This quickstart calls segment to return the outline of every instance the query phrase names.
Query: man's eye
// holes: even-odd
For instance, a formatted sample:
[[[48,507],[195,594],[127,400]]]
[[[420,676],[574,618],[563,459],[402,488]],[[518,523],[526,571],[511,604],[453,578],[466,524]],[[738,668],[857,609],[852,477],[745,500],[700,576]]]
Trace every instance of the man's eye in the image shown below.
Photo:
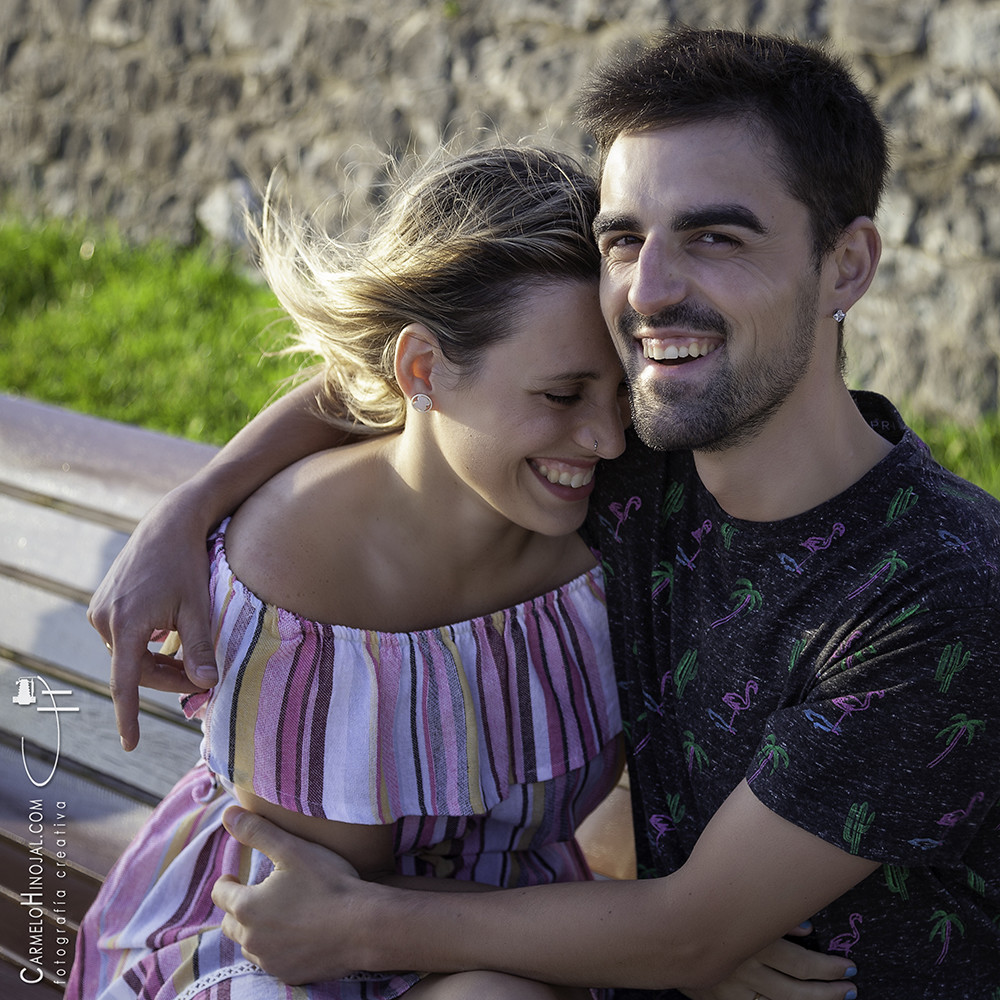
[[[567,406],[577,402],[580,398],[579,394],[574,394],[566,395],[551,393],[545,393],[545,398],[554,403]]]
[[[739,245],[739,241],[734,237],[723,233],[713,232],[700,233],[695,241],[707,245],[730,246],[735,246]]]
[[[640,237],[629,234],[606,236],[599,241],[599,252],[605,256],[612,256],[633,253],[641,243]]]

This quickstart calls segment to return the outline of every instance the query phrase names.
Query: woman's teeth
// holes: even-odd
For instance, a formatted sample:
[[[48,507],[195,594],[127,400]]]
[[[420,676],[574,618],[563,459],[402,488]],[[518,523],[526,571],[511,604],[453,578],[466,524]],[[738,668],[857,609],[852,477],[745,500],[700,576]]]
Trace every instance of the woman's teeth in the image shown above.
[[[537,471],[552,484],[579,488],[591,482],[594,475],[595,467],[591,467],[587,470],[571,472],[564,470],[555,469],[541,463],[535,462],[534,466]]]

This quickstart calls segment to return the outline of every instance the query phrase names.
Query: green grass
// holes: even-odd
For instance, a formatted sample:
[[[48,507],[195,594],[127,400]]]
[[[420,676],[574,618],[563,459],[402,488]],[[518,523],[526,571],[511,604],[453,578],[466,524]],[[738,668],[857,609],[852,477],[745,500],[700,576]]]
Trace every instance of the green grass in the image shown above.
[[[274,320],[281,315],[271,292],[248,278],[233,259],[213,255],[207,247],[181,248],[158,245],[133,248],[109,232],[98,233],[52,223],[33,227],[10,221],[0,226],[0,389],[77,410],[221,445],[269,400],[283,378],[294,372],[294,361],[263,356],[279,345]]]
[[[248,278],[235,260],[213,254],[207,247],[179,248],[163,245],[130,247],[113,234],[52,223],[40,226],[0,220],[0,390],[89,413],[221,445],[270,399],[284,378],[294,373],[295,361],[263,356],[279,345],[277,304],[269,290]],[[942,463],[1000,498],[1000,417],[994,414],[972,427],[914,419],[911,423]]]
[[[975,426],[969,427],[949,422],[931,422],[918,418],[909,419],[910,425],[930,447],[932,453],[941,464],[985,489],[994,496],[1000,498],[1000,415],[994,413],[984,418]]]

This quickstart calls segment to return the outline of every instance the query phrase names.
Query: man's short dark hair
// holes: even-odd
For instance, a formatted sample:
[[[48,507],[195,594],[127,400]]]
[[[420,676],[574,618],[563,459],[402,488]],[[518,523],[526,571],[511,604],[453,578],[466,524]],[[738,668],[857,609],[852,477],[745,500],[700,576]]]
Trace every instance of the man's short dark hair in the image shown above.
[[[790,194],[807,206],[812,222],[817,257],[831,249],[847,225],[858,216],[874,217],[884,188],[889,164],[887,135],[871,100],[860,89],[844,62],[816,47],[778,36],[731,30],[673,27],[656,35],[640,48],[618,55],[598,69],[580,94],[578,119],[595,138],[603,155],[619,135],[653,131],[681,125],[734,120],[760,132],[762,140],[777,141],[779,161]]]

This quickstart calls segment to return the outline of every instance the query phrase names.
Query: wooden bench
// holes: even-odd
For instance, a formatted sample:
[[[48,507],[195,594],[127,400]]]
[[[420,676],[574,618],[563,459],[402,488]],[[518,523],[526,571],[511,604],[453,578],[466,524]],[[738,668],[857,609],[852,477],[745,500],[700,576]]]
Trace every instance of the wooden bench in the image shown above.
[[[57,997],[71,963],[77,926],[108,869],[156,803],[198,757],[199,731],[182,717],[175,695],[143,692],[140,745],[129,755],[119,745],[108,687],[108,652],[84,615],[91,595],[139,518],[163,493],[211,458],[211,447],[0,395],[0,773],[0,997]]]
[[[197,758],[200,731],[182,717],[175,695],[143,691],[140,744],[128,755],[120,748],[108,688],[108,651],[84,617],[89,598],[140,517],[160,496],[208,461],[214,448],[0,394],[0,722],[0,997],[58,998],[71,963],[78,925],[107,871],[154,806]],[[627,777],[580,832],[593,869],[605,877],[634,877]]]

